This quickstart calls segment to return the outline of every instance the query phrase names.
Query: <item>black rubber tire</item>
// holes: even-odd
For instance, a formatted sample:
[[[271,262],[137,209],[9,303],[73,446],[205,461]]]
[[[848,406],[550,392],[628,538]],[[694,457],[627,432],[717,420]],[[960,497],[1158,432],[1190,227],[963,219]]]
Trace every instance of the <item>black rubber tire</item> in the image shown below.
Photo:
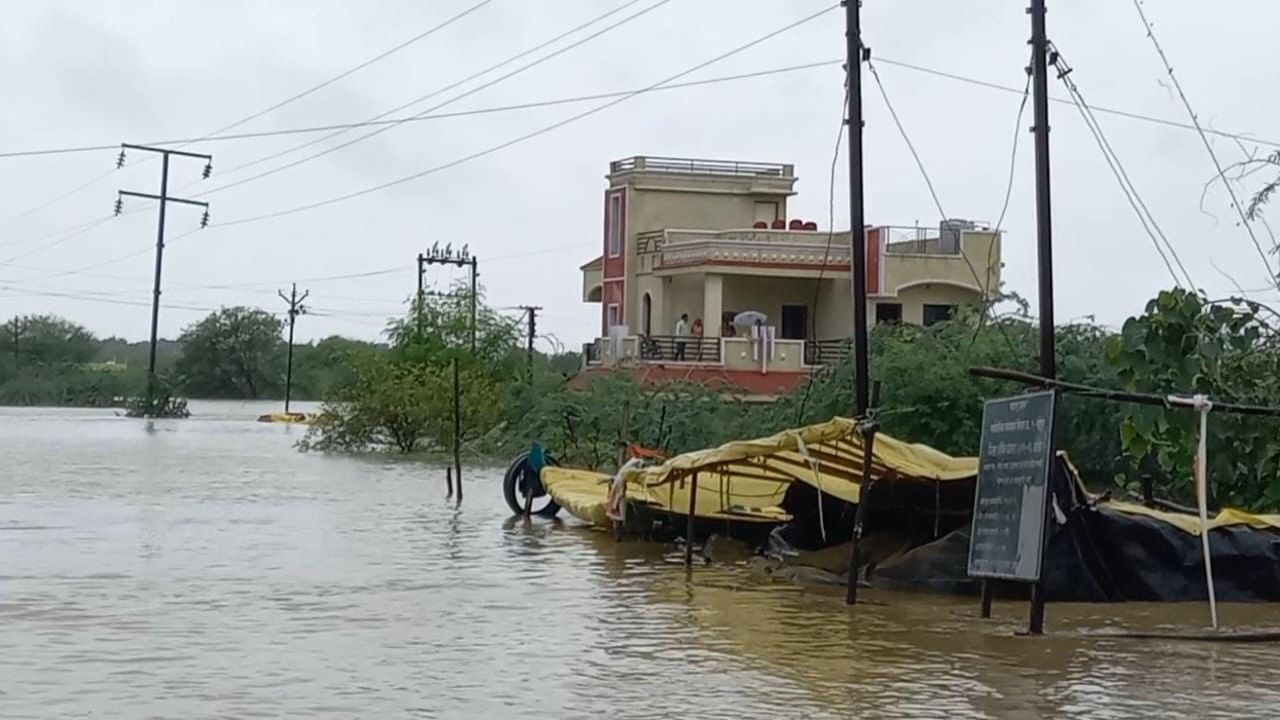
[[[524,499],[523,494],[519,492],[518,485],[528,454],[527,450],[516,456],[504,475],[503,488],[504,499],[514,515],[522,515],[524,511]],[[548,497],[547,504],[532,513],[542,517],[552,518],[558,514],[560,507],[554,500]],[[549,465],[558,466],[558,462],[549,454],[546,459]]]

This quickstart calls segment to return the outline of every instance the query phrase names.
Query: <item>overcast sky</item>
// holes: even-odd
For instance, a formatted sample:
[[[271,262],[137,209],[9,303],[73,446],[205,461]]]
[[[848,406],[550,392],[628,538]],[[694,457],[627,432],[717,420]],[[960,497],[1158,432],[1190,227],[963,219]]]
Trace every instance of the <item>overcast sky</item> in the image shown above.
[[[611,159],[643,154],[795,163],[800,179],[791,214],[827,225],[827,174],[842,103],[842,72],[837,64],[780,75],[641,95],[535,138],[393,187],[315,209],[253,222],[234,222],[341,196],[437,167],[556,123],[605,101],[409,123],[290,169],[210,195],[212,225],[198,233],[199,209],[171,205],[164,300],[160,332],[170,337],[218,305],[246,304],[281,311],[275,291],[297,280],[317,312],[298,324],[303,340],[338,333],[371,339],[414,289],[414,256],[434,242],[471,245],[492,305],[544,305],[542,328],[572,346],[598,328],[598,307],[581,303],[579,265],[598,253],[605,172]],[[250,116],[345,72],[476,4],[477,0],[80,1],[0,2],[0,152],[197,137]],[[887,64],[904,62],[1021,88],[1030,26],[1021,0],[865,0],[863,28],[888,92],[919,151],[948,215],[995,221],[1004,195],[1018,96]],[[147,337],[156,214],[137,200],[125,204],[134,211],[69,237],[67,230],[109,216],[118,189],[157,192],[160,165],[133,152],[126,166],[54,204],[29,212],[114,168],[114,149],[63,155],[0,159],[0,315],[55,311],[105,334]],[[671,0],[590,42],[436,111],[453,112],[645,87],[828,6],[827,0]],[[466,77],[624,4],[624,0],[493,0],[452,25],[234,131],[271,130],[366,120]],[[1171,280],[1072,105],[1051,105],[1058,320],[1089,316],[1116,326]],[[1280,142],[1273,42],[1280,4],[1266,0],[1147,0],[1146,9],[1200,119],[1213,128]],[[1199,211],[1201,190],[1214,168],[1196,132],[1103,114],[1101,125],[1138,189],[1198,285],[1219,296],[1233,287],[1213,264],[1251,290],[1267,285],[1266,270],[1219,188]],[[1055,0],[1050,6],[1049,35],[1076,69],[1072,75],[1089,103],[1183,122],[1188,118],[1128,0]],[[866,219],[873,224],[935,224],[939,215],[868,73],[866,83]],[[369,132],[358,130],[237,172],[232,169],[321,136],[301,135],[205,143],[187,148],[214,154],[214,176],[200,183],[200,161],[174,159],[170,190],[190,196],[285,164]],[[704,79],[842,58],[843,14],[839,9],[685,78]],[[1021,138],[1004,254],[1008,288],[1035,299],[1033,165],[1029,133]],[[642,0],[562,42],[390,117],[422,111],[658,2]],[[848,226],[847,175],[842,164],[836,186],[836,226]],[[1224,163],[1244,157],[1234,141],[1214,139]],[[321,278],[393,269],[398,271],[340,280]],[[1067,97],[1056,79],[1050,93]]]

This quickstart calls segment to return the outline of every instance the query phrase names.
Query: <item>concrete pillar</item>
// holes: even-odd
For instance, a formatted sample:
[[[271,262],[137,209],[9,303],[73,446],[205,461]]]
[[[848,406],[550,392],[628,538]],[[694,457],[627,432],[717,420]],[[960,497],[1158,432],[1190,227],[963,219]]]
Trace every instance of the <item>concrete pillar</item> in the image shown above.
[[[721,337],[721,318],[723,303],[723,276],[714,274],[705,274],[704,279],[704,292],[702,317],[704,328],[704,337]]]

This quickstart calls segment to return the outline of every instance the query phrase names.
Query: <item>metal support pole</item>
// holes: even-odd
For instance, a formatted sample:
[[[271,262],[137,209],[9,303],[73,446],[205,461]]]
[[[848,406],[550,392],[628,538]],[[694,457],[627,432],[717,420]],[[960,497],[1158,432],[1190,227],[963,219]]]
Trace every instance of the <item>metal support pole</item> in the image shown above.
[[[1031,0],[1030,10],[1032,25],[1032,66],[1036,185],[1037,248],[1040,334],[1040,376],[1051,380],[1056,378],[1054,304],[1052,258],[1052,232],[1050,190],[1048,94],[1047,87],[1047,59],[1049,47],[1046,31],[1046,0]],[[1044,589],[1041,581],[1037,580],[1031,588],[1031,605],[1029,621],[1029,635],[1042,635],[1045,609]],[[1045,506],[1051,504],[1055,473],[1051,469],[1048,482],[1049,499]],[[1049,456],[1055,459],[1056,443]],[[1045,523],[1045,534],[1050,524]]]
[[[868,410],[869,380],[868,326],[866,302],[866,237],[864,213],[863,170],[863,137],[861,67],[863,53],[860,37],[860,0],[844,0],[846,15],[846,40],[849,178],[850,207],[851,283],[854,316],[853,347],[855,370],[855,417],[863,418]]]
[[[146,402],[148,414],[154,410],[156,382],[158,330],[158,317],[160,302],[167,206],[169,202],[200,206],[206,210],[201,223],[202,228],[208,223],[208,202],[168,196],[168,180],[171,154],[207,160],[203,177],[209,177],[213,158],[209,155],[123,143],[119,163],[123,165],[126,149],[157,153],[162,156],[162,171],[159,195],[121,190],[116,203],[116,215],[120,214],[125,196],[156,200],[159,205],[150,332],[150,344],[148,355]]]
[[[462,480],[462,469],[460,457],[462,423],[461,418],[460,393],[460,374],[458,361],[455,355],[453,362],[453,418],[454,422],[453,445],[453,458],[455,471],[457,495],[457,501],[461,502],[463,493]]]
[[[287,415],[290,411],[292,378],[292,369],[294,342],[294,333],[297,315],[305,313],[305,309],[302,304],[309,295],[309,291],[305,291],[301,297],[298,296],[296,283],[292,283],[291,293],[286,297],[282,291],[278,291],[278,295],[289,305],[288,315],[289,319],[288,349],[287,356],[286,387],[284,411]]]
[[[296,315],[291,311],[289,314],[289,330],[287,355],[286,388],[284,408],[285,415],[289,414],[290,410],[292,378],[292,369],[295,325],[296,321]],[[293,293],[296,298],[296,283],[295,283]]]
[[[1047,57],[1049,52],[1045,18],[1046,11],[1045,0],[1031,0],[1032,32],[1032,53],[1034,132],[1036,184],[1036,214],[1039,310],[1040,320],[1040,376],[1050,379],[1056,378],[1054,307],[1050,186],[1048,96],[1047,83]]]
[[[166,213],[168,195],[167,191],[169,168],[169,153],[162,153],[162,173],[159,204],[159,215],[155,257],[153,296],[150,330],[150,344],[148,358],[147,395],[147,406],[152,409],[155,398],[156,364],[158,332],[158,315],[160,302]]]
[[[695,526],[696,502],[699,476],[696,471],[691,477],[687,522],[685,556],[684,560],[686,568],[692,568],[692,562]]]
[[[470,290],[471,310],[471,321],[470,348],[473,355],[476,351],[477,343],[477,316],[478,308],[477,279],[478,271],[476,258],[472,257],[470,260],[471,278],[470,276],[471,286]]]
[[[850,554],[850,564],[847,584],[846,605],[853,605],[857,603],[858,570],[861,563],[860,544],[871,493],[875,483],[872,473],[872,465],[875,437],[878,430],[878,423],[871,421],[859,422],[858,428],[862,438],[863,458],[858,507],[855,515]]]

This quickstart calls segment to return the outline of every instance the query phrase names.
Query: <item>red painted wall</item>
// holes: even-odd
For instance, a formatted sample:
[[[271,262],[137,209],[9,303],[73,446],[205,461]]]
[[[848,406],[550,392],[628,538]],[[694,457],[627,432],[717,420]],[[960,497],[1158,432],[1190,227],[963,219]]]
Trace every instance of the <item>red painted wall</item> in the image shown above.
[[[608,306],[616,303],[619,307],[619,319],[625,319],[625,286],[627,247],[627,200],[625,187],[607,190],[604,195],[604,220],[602,232],[602,252],[603,256],[601,318],[602,337],[608,335]],[[616,222],[620,237],[617,256],[611,256],[609,250],[609,230],[611,222],[610,214],[613,197],[618,197],[617,218],[612,218]]]

